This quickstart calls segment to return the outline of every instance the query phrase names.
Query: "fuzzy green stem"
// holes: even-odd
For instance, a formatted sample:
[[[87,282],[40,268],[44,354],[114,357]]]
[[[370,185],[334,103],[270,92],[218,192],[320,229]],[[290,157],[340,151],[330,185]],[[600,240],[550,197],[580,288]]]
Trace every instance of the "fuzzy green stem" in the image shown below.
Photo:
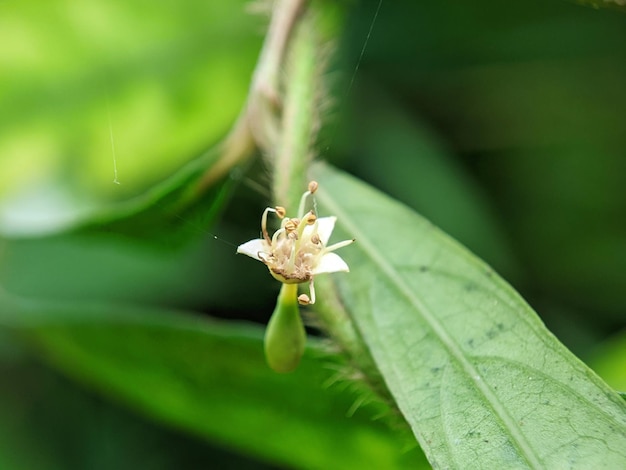
[[[319,112],[323,98],[320,85],[325,55],[320,46],[325,35],[323,31],[330,26],[322,21],[321,9],[315,10],[312,3],[301,0],[279,0],[274,13],[282,15],[272,20],[271,32],[277,32],[276,38],[268,40],[268,54],[264,54],[266,64],[257,73],[259,96],[265,96],[250,113],[251,125],[261,147],[269,156],[272,172],[272,191],[275,204],[284,206],[291,215],[299,207],[300,197],[308,182],[307,173],[312,159],[314,142],[319,126]],[[329,299],[317,308],[319,322],[335,343],[349,358],[352,365],[363,373],[365,381],[381,396],[390,400],[389,393],[362,338],[337,297],[331,279],[319,278],[321,289]],[[266,332],[265,343],[266,358],[271,368],[278,372],[288,372],[296,368],[304,351],[306,336],[299,313],[296,284],[284,284]],[[272,113],[267,109],[268,102],[276,105]],[[281,7],[287,9],[283,15],[278,11]],[[282,56],[280,67],[277,59]],[[282,76],[276,74],[280,69]]]
[[[275,0],[271,20],[261,54],[253,78],[247,108],[244,115],[246,126],[254,137],[255,142],[263,152],[272,155],[276,146],[276,142],[279,131],[279,111],[281,103],[280,73],[285,61],[285,56],[292,34],[307,0]]]
[[[304,6],[306,0],[276,0],[271,21],[268,30],[267,37],[260,55],[259,63],[254,75],[252,88],[254,93],[265,94],[267,98],[276,102],[279,98],[279,72],[293,28]]]
[[[313,154],[313,145],[319,125],[319,113],[321,96],[320,89],[321,75],[325,59],[320,47],[320,15],[311,8],[305,8],[294,25],[288,46],[285,51],[284,76],[282,86],[282,116],[273,156],[273,178],[272,185],[275,203],[287,207],[287,213],[292,213],[299,207],[301,195],[309,180],[307,174]],[[331,278],[325,280],[323,276],[316,280],[332,301],[322,303],[317,311],[319,320],[322,327],[339,347],[350,359],[353,365],[365,375],[366,381],[381,396],[389,400],[389,395],[366,345],[349,317],[336,298]],[[282,298],[285,289],[296,290],[296,285],[284,286],[280,293]]]
[[[294,211],[298,206],[299,198],[307,184],[306,175],[312,155],[312,147],[318,126],[318,112],[317,93],[319,78],[319,42],[314,29],[312,14],[307,10],[301,17],[293,32],[285,60],[285,73],[282,117],[278,139],[273,160],[273,190],[275,202],[287,208],[288,213]]]
[[[293,29],[306,3],[306,0],[276,0],[273,15],[253,78],[246,106],[229,134],[221,145],[219,159],[213,163],[193,190],[191,196],[195,197],[197,192],[201,193],[221,178],[236,164],[244,160],[253,153],[255,145],[266,151],[273,146],[276,132],[276,110],[280,104],[279,87],[280,71]]]

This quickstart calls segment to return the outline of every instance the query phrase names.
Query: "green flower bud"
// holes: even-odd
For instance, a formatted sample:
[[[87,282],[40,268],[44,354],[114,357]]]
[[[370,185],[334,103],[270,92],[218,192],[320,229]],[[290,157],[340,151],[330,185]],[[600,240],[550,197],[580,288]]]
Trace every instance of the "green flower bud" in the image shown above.
[[[264,346],[267,363],[274,371],[281,373],[287,373],[296,369],[303,355],[306,341],[306,335],[299,311],[297,296],[297,284],[283,284],[278,299],[276,307],[266,329]]]

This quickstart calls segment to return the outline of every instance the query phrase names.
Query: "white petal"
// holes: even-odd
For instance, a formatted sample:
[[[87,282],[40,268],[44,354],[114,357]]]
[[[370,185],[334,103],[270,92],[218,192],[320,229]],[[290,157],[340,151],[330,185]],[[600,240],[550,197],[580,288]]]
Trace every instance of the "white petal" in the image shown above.
[[[336,220],[336,216],[330,216],[328,217],[324,217],[317,219],[318,230],[318,234],[323,245],[325,246],[328,242],[333,231]]]
[[[265,240],[261,239],[253,239],[241,245],[237,248],[237,253],[244,254],[257,260],[262,261],[258,256],[259,252],[267,252],[267,244]]]
[[[345,261],[338,255],[334,253],[325,253],[322,257],[316,268],[312,271],[314,275],[325,273],[340,272],[349,272],[349,268]]]

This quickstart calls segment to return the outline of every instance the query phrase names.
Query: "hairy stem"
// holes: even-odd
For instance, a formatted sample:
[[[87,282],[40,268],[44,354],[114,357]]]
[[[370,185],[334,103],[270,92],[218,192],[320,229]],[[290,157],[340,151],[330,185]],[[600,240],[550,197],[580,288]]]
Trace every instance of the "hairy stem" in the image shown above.
[[[273,157],[273,180],[272,184],[275,202],[285,206],[288,212],[296,211],[300,196],[307,183],[306,175],[312,154],[312,148],[318,124],[318,106],[316,102],[319,77],[319,69],[317,65],[320,59],[316,36],[311,16],[304,13],[296,27],[286,56],[283,111],[277,143]]]
[[[257,147],[268,154],[276,145],[276,137],[278,125],[277,111],[280,107],[280,96],[279,87],[280,71],[285,59],[285,55],[294,26],[303,10],[306,0],[275,0],[273,7],[273,13],[264,44],[255,70],[246,104],[237,121],[220,147],[220,158],[204,175],[196,190],[203,191],[225,175],[233,166],[249,157]]]
[[[285,207],[288,213],[295,213],[299,205],[300,197],[308,182],[307,174],[314,153],[313,149],[320,123],[319,115],[324,97],[321,91],[321,79],[328,49],[325,43],[330,22],[324,23],[322,14],[316,3],[303,0],[277,0],[265,45],[254,77],[248,109],[248,123],[257,144],[268,157],[272,176],[271,185],[274,203]],[[325,299],[316,306],[317,320],[321,328],[329,335],[335,346],[345,354],[357,374],[350,372],[354,378],[358,377],[387,402],[391,402],[389,393],[363,339],[338,298],[332,279],[321,277],[318,285]],[[297,312],[297,305],[293,305],[295,285],[283,285],[277,309],[271,322],[266,340],[266,353],[274,370],[286,371],[295,366],[291,358],[297,356],[284,348],[299,344],[297,334],[285,334],[283,330],[298,331],[292,310]],[[285,336],[292,338],[293,342],[284,341]],[[290,301],[284,299],[288,292]]]
[[[280,133],[278,116],[281,105],[281,70],[284,66],[285,59],[294,30],[303,11],[306,0],[275,0],[272,12],[272,16],[266,37],[252,81],[248,103],[245,116],[247,125],[261,150],[271,155],[276,145],[276,140]]]
[[[267,148],[272,164],[272,187],[275,203],[286,207],[288,213],[294,213],[299,204],[300,197],[308,181],[308,170],[312,160],[315,140],[320,123],[319,112],[323,98],[321,91],[321,78],[326,61],[327,47],[321,38],[321,15],[314,8],[315,4],[311,3],[301,12],[293,26],[285,52],[282,79],[280,83],[282,110],[273,147]],[[390,402],[390,395],[361,336],[338,298],[331,278],[322,276],[318,281],[324,298],[316,310],[318,324],[330,337],[335,345],[348,357],[351,364],[358,371],[361,378],[381,397]]]

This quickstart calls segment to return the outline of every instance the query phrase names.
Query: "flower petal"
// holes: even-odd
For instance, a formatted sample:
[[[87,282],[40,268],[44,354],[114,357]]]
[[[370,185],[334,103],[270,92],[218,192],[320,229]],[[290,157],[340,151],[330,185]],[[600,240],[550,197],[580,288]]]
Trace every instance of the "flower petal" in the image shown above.
[[[325,273],[340,272],[349,272],[349,268],[346,262],[338,255],[334,253],[327,253],[322,256],[320,261],[316,267],[313,271],[314,275]]]
[[[237,248],[237,254],[244,254],[259,261],[263,261],[258,256],[259,252],[267,252],[268,250],[266,241],[262,239],[253,239],[241,245]]]
[[[336,216],[330,216],[328,217],[324,217],[317,219],[318,235],[324,247],[328,242],[333,231],[336,220]]]

